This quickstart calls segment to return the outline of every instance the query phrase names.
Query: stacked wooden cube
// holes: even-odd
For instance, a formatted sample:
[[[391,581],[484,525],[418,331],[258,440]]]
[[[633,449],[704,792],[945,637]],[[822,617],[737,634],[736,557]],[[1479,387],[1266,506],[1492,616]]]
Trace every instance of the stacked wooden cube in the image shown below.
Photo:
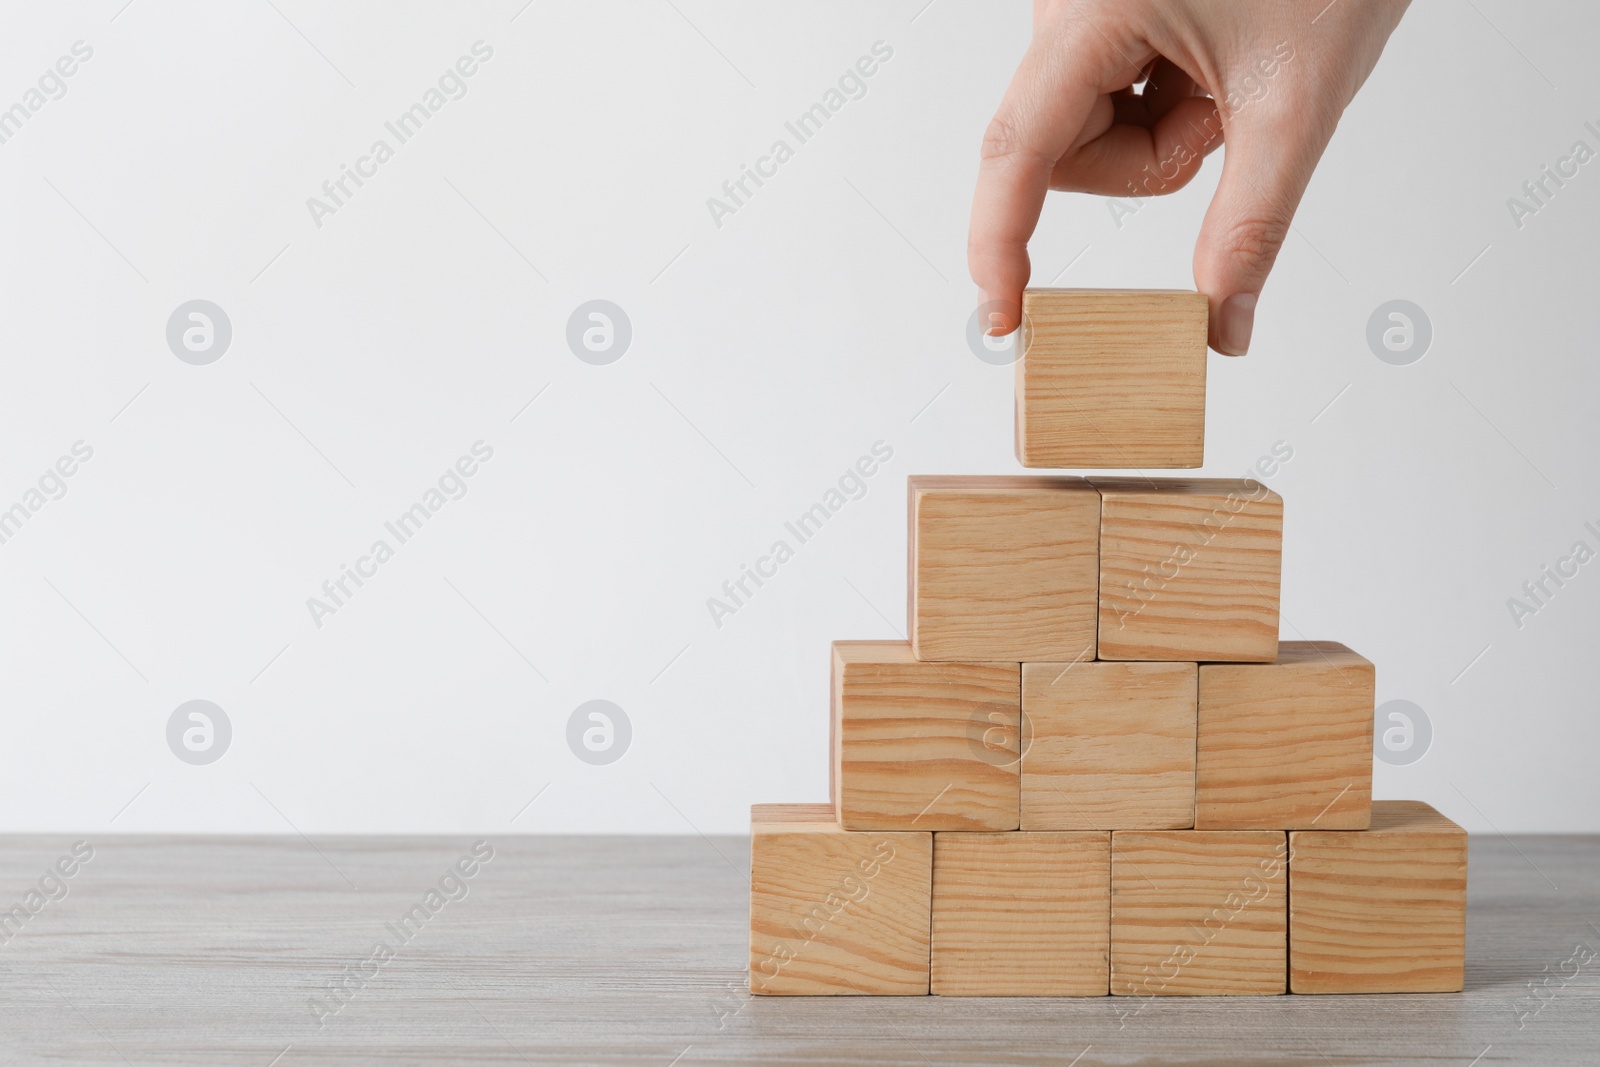
[[[1339,643],[1278,641],[1283,500],[1254,479],[1023,477],[912,477],[909,482],[909,641],[837,641],[832,660],[831,804],[759,805],[752,810],[750,985],[752,993],[1055,996],[1244,995],[1453,991],[1464,986],[1466,833],[1422,802],[1371,801],[1374,665]],[[1025,467],[1093,469],[1193,468],[1202,464],[1207,303],[1200,293],[1030,289],[1017,380],[1017,454]]]

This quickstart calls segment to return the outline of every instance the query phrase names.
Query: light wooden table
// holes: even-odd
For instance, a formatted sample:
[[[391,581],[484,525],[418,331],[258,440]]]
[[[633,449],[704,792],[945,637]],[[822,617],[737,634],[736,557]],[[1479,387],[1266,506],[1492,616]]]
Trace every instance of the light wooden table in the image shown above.
[[[1288,1064],[1600,1064],[1600,958],[1574,965],[1574,947],[1600,948],[1600,838],[1474,838],[1471,851],[1467,991],[1460,995],[1181,1000],[768,999],[745,995],[747,842],[741,838],[496,837],[491,860],[448,889],[453,895],[405,941],[392,928],[466,854],[472,839],[371,838],[353,839],[116,837],[92,841],[94,855],[0,946],[0,1064],[186,1064],[297,1067],[309,1064],[846,1064],[903,1065]],[[0,838],[0,908],[12,907],[70,848],[72,837]],[[343,976],[347,990],[341,1008],[324,987]],[[373,957],[380,940],[396,947],[390,960]],[[329,1006],[320,1023],[310,1004],[320,995]],[[1535,1000],[1528,983],[1547,979]]]

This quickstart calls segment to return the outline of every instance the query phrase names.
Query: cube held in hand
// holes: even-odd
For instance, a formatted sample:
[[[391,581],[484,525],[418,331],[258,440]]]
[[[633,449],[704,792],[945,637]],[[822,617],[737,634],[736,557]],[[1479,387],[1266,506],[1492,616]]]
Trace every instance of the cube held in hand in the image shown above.
[[[1204,294],[1186,291],[1060,289],[1025,290],[1016,385],[1016,454],[1022,466],[1030,468],[1123,469],[1199,468],[1203,463],[1208,307]]]

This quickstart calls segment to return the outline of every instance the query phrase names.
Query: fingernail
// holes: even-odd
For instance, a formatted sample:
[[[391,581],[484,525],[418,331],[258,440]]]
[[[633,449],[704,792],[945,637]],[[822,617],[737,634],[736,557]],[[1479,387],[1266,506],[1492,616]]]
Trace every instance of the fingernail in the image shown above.
[[[1240,356],[1247,354],[1252,337],[1254,317],[1259,294],[1234,294],[1224,300],[1219,311],[1218,336],[1218,350],[1227,355]]]
[[[985,300],[979,305],[979,313],[983,322],[985,335],[993,337],[1003,336],[1011,332],[1009,317],[1004,313],[1002,301],[988,297],[985,293]]]

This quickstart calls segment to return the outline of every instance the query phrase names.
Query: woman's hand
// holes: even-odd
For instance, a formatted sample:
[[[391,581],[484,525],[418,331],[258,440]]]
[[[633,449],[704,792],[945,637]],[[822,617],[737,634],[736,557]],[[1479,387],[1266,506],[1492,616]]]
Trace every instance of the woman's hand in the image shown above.
[[[1308,182],[1343,112],[1372,69],[1410,0],[1035,0],[1033,40],[984,138],[969,238],[969,269],[983,292],[992,334],[1007,334],[1020,322],[1020,299],[1031,272],[1027,247],[1049,188],[1114,197],[1158,195],[1181,189],[1198,171],[1206,155],[1226,139],[1230,146],[1217,190],[1204,220],[1193,260],[1196,284],[1210,299],[1210,347],[1240,356],[1249,348],[1256,302]]]

